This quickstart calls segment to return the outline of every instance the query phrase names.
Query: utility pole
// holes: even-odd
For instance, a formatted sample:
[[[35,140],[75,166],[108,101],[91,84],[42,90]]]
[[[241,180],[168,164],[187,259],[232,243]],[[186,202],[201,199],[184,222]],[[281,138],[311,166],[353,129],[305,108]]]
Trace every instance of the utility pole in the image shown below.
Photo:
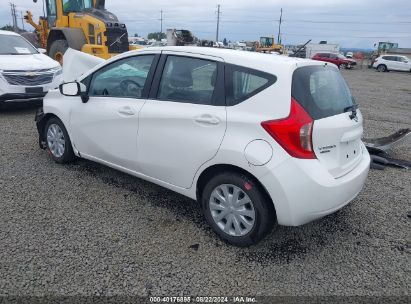
[[[278,34],[277,43],[280,44],[281,44],[281,28],[282,20],[283,10],[281,7],[281,10],[279,22]]]
[[[13,22],[13,28],[16,33],[18,29],[18,28],[16,12],[16,9],[15,4],[11,3],[10,2],[11,11]]]
[[[22,24],[22,28],[24,32],[25,30],[24,22],[25,24],[24,19],[23,11],[20,11],[20,17]]]
[[[163,10],[160,11],[161,17],[160,15],[161,27],[159,40],[160,42],[162,38],[163,28]]]
[[[217,8],[217,22],[216,37],[216,41],[217,45],[219,41],[219,33],[220,17],[221,12],[220,9],[220,5],[218,5]]]

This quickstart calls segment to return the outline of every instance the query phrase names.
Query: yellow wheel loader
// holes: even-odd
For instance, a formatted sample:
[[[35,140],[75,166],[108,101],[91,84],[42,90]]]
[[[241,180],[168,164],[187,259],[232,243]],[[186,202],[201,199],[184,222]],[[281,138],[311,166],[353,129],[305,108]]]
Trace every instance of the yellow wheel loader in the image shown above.
[[[25,18],[27,23],[31,24],[35,28],[39,38],[40,44],[46,49],[49,56],[62,64],[64,52],[69,48],[77,50],[105,59],[136,48],[129,45],[127,29],[125,24],[120,22],[116,16],[105,9],[105,0],[44,0],[43,7],[45,16],[41,17],[38,23],[34,22],[32,13],[28,10]],[[37,0],[33,0],[36,4]]]
[[[260,37],[260,41],[258,42],[257,43],[256,51],[259,52],[267,53],[274,52],[283,53],[283,46],[275,43],[274,37]]]

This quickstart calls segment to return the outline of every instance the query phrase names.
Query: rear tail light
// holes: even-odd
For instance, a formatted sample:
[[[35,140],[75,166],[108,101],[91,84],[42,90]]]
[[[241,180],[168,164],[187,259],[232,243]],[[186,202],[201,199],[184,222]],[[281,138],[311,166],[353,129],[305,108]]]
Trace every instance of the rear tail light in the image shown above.
[[[312,119],[305,111],[299,103],[292,97],[290,115],[284,119],[261,122],[262,127],[293,157],[303,159],[315,159],[316,157],[313,151],[312,138],[313,125],[314,121]]]

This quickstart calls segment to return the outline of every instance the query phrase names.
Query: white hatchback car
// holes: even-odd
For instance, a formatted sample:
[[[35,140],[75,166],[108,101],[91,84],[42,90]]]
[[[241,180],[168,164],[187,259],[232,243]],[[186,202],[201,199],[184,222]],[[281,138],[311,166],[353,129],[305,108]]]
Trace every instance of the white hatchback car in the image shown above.
[[[62,69],[58,62],[45,55],[40,53],[36,48],[20,35],[16,33],[7,31],[0,31],[0,106],[5,104],[23,102],[41,101],[49,89],[56,89],[62,82]]]
[[[333,213],[353,200],[361,190],[369,172],[370,157],[361,139],[363,132],[363,119],[344,80],[336,66],[323,62],[220,49],[189,47],[166,47],[125,53],[97,66],[74,82],[61,85],[60,90],[50,91],[36,117],[41,147],[49,150],[52,158],[59,163],[65,163],[79,157],[98,162],[155,183],[196,200],[200,203],[209,224],[224,240],[239,246],[248,246],[261,240],[275,224],[297,226]]]
[[[375,68],[380,72],[384,72],[393,70],[394,71],[404,71],[411,72],[411,61],[408,57],[404,56],[396,55],[384,55],[375,59],[373,63],[373,68]]]

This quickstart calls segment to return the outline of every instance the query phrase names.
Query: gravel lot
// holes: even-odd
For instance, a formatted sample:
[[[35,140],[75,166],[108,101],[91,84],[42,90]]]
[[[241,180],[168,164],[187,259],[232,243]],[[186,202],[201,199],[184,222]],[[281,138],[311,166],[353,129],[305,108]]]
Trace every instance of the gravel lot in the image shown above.
[[[38,148],[37,132],[33,121],[35,109],[19,107],[0,112],[0,295],[171,295],[227,295],[332,295],[411,296],[411,219],[406,216],[411,209],[410,172],[390,167],[384,171],[372,171],[364,190],[354,202],[339,212],[319,221],[297,228],[281,227],[257,246],[245,249],[231,247],[220,241],[206,224],[195,204],[186,198],[154,185],[82,159],[69,166],[61,166],[52,162],[45,152]],[[361,107],[365,120],[366,137],[382,136],[405,127],[411,127],[411,73],[381,73],[365,70],[342,71]],[[410,143],[394,151],[394,155],[411,161]]]

